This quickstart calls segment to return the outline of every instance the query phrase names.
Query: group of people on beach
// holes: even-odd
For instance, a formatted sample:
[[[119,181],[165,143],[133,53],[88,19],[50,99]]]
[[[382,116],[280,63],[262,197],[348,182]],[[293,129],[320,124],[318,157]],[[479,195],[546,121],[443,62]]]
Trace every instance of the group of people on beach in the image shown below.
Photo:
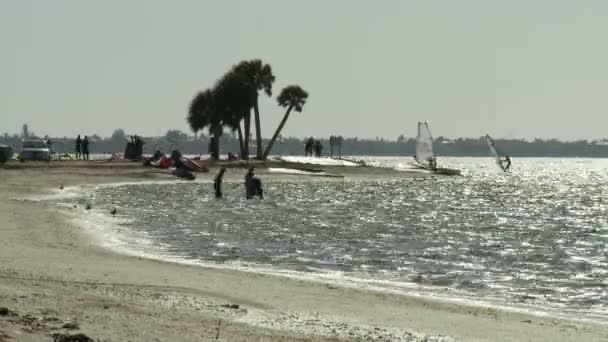
[[[75,145],[76,159],[79,160],[89,160],[89,142],[90,144],[88,137],[86,136],[82,140],[80,135],[78,135],[75,141]]]
[[[250,167],[245,177],[245,186],[246,198],[249,199],[256,197],[263,199],[263,191],[262,184],[261,180],[257,177],[255,177],[254,171],[254,167]],[[223,177],[227,168],[222,167],[219,171],[214,180],[214,185],[213,183],[216,198],[223,198],[222,187]]]

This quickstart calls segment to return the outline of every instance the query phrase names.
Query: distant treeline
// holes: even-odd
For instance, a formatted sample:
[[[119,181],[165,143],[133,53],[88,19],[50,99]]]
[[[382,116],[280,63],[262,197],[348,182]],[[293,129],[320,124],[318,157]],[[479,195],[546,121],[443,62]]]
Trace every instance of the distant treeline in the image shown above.
[[[608,141],[588,141],[584,140],[569,142],[559,141],[555,139],[547,140],[538,139],[531,141],[516,139],[496,139],[496,146],[506,154],[516,157],[608,157]],[[342,146],[342,156],[413,156],[415,152],[415,139],[401,137],[396,140],[344,138]],[[157,137],[143,137],[144,143],[144,153],[152,153],[158,150],[164,153],[169,153],[175,149],[187,154],[208,154],[209,137],[204,135],[195,138],[177,130],[170,130],[165,136]],[[452,140],[442,137],[435,139],[434,149],[437,156],[489,156],[489,150],[484,138],[461,138]],[[91,153],[123,153],[129,137],[124,131],[119,129],[114,132],[111,137],[103,138],[97,135],[89,136]],[[306,137],[302,139],[296,138],[280,138],[271,151],[273,155],[304,155]],[[75,137],[50,137],[53,151],[60,153],[72,153],[75,148]],[[220,138],[220,147],[222,155],[230,152],[238,154],[240,150],[238,137],[225,134]],[[22,136],[5,134],[0,139],[0,144],[11,145],[17,153],[20,149]],[[323,143],[323,154],[329,155],[329,138],[314,137]],[[252,143],[251,150],[255,152],[255,147]],[[264,139],[265,147],[269,139]]]

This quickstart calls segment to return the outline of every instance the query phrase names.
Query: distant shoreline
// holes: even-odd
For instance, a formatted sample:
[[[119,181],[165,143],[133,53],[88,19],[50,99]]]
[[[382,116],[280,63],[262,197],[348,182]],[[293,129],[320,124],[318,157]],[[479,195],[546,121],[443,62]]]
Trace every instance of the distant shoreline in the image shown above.
[[[561,141],[554,139],[537,139],[530,141],[519,139],[495,139],[496,146],[504,154],[519,158],[525,157],[586,158],[608,158],[608,140],[599,140]],[[341,151],[334,147],[333,156],[402,156],[406,157],[415,155],[415,138],[404,138],[400,140],[344,138]],[[458,138],[454,139],[437,137],[433,145],[435,154],[440,157],[485,157],[490,155],[487,144],[483,138]],[[143,137],[144,143],[144,152],[151,154],[158,150],[166,154],[176,149],[185,154],[207,154],[209,141],[208,137],[195,138],[184,134],[184,139],[177,142],[166,136],[154,137]],[[270,155],[296,156],[304,154],[304,139],[294,138],[284,138],[274,145]],[[118,152],[122,153],[125,149],[126,140],[114,140],[93,135],[90,147],[91,153],[105,153]],[[75,145],[74,138],[51,138],[53,150],[59,153],[73,153]],[[229,152],[238,154],[240,149],[238,140],[226,134],[220,140],[220,149],[225,155]],[[11,146],[15,152],[19,152],[21,140],[18,136],[0,136],[0,144]],[[330,155],[331,151],[328,139],[320,137],[323,148],[323,155]],[[252,145],[250,155],[255,155],[255,149]],[[262,145],[266,146],[269,141],[264,139]]]

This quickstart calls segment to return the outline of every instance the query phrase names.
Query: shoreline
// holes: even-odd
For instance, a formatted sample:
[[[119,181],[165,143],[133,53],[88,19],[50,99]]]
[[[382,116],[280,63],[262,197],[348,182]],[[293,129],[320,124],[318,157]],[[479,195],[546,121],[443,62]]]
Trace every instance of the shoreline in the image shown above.
[[[425,336],[450,336],[443,340],[482,341],[505,341],[531,339],[536,341],[601,340],[608,338],[608,327],[593,323],[574,321],[443,301],[332,285],[325,283],[251,272],[185,265],[114,253],[87,240],[81,228],[71,223],[49,203],[11,199],[23,195],[48,195],[48,189],[58,188],[57,184],[72,185],[91,183],[157,181],[172,179],[146,169],[132,176],[133,170],[117,170],[113,168],[71,168],[67,170],[32,168],[21,170],[0,170],[3,180],[0,191],[10,195],[0,199],[0,214],[7,219],[0,225],[0,306],[15,310],[22,319],[26,313],[41,318],[39,328],[32,328],[16,318],[6,319],[0,316],[0,341],[3,333],[9,336],[8,341],[53,340],[48,335],[54,331],[66,331],[45,322],[41,308],[52,309],[61,322],[77,318],[81,331],[94,338],[114,340],[162,340],[181,341],[214,340],[220,325],[220,340],[284,340],[320,341],[331,340],[391,340],[401,337],[411,340]],[[238,304],[238,309],[221,306]],[[213,171],[200,178],[212,178]]]
[[[556,307],[540,307],[533,305],[521,305],[480,298],[474,298],[474,294],[465,291],[457,293],[451,288],[439,285],[434,285],[427,281],[416,282],[412,278],[408,281],[396,283],[382,279],[359,277],[354,274],[345,274],[339,271],[329,272],[307,272],[285,269],[278,269],[270,265],[262,265],[234,263],[216,263],[211,261],[195,260],[166,253],[161,250],[154,251],[146,248],[139,249],[131,249],[136,239],[141,242],[149,238],[142,236],[114,236],[109,240],[98,235],[111,234],[121,234],[107,231],[113,229],[109,225],[115,226],[120,220],[114,218],[105,212],[92,210],[92,214],[100,217],[104,221],[86,220],[86,212],[70,213],[66,206],[64,212],[73,216],[71,220],[93,239],[97,240],[99,245],[111,252],[127,256],[202,268],[250,273],[276,277],[281,277],[297,281],[312,282],[328,286],[338,286],[367,291],[420,298],[424,300],[444,302],[470,307],[487,308],[500,310],[540,317],[569,320],[576,322],[598,324],[608,323],[603,321],[603,317],[593,317],[577,318],[575,313],[560,314]],[[78,186],[64,189],[64,191],[75,191],[80,193],[61,197],[61,192],[55,190],[57,196],[50,195],[51,199],[67,199],[75,197],[82,198],[89,191],[93,192],[102,187],[111,187],[127,185],[151,184],[156,185],[182,183],[193,183],[180,180],[158,180],[156,181],[142,181],[101,183],[86,189],[82,186]],[[212,184],[211,180],[193,182],[200,184]],[[96,226],[96,232],[91,231],[90,225]],[[48,201],[50,197],[42,197],[41,201]]]

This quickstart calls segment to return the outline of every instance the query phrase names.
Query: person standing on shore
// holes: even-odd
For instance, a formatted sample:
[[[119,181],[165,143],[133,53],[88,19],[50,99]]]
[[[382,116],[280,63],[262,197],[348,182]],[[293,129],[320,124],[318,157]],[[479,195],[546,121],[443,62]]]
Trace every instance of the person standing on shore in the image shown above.
[[[214,180],[214,183],[215,197],[219,199],[223,197],[223,194],[221,188],[222,183],[224,174],[227,168],[223,167],[222,167],[219,172],[216,176]]]
[[[75,141],[75,145],[76,159],[79,160],[81,156],[81,152],[82,142],[80,135],[78,135]]]
[[[89,141],[87,136],[85,136],[83,141],[82,142],[82,151],[83,159],[85,160],[89,160]]]

